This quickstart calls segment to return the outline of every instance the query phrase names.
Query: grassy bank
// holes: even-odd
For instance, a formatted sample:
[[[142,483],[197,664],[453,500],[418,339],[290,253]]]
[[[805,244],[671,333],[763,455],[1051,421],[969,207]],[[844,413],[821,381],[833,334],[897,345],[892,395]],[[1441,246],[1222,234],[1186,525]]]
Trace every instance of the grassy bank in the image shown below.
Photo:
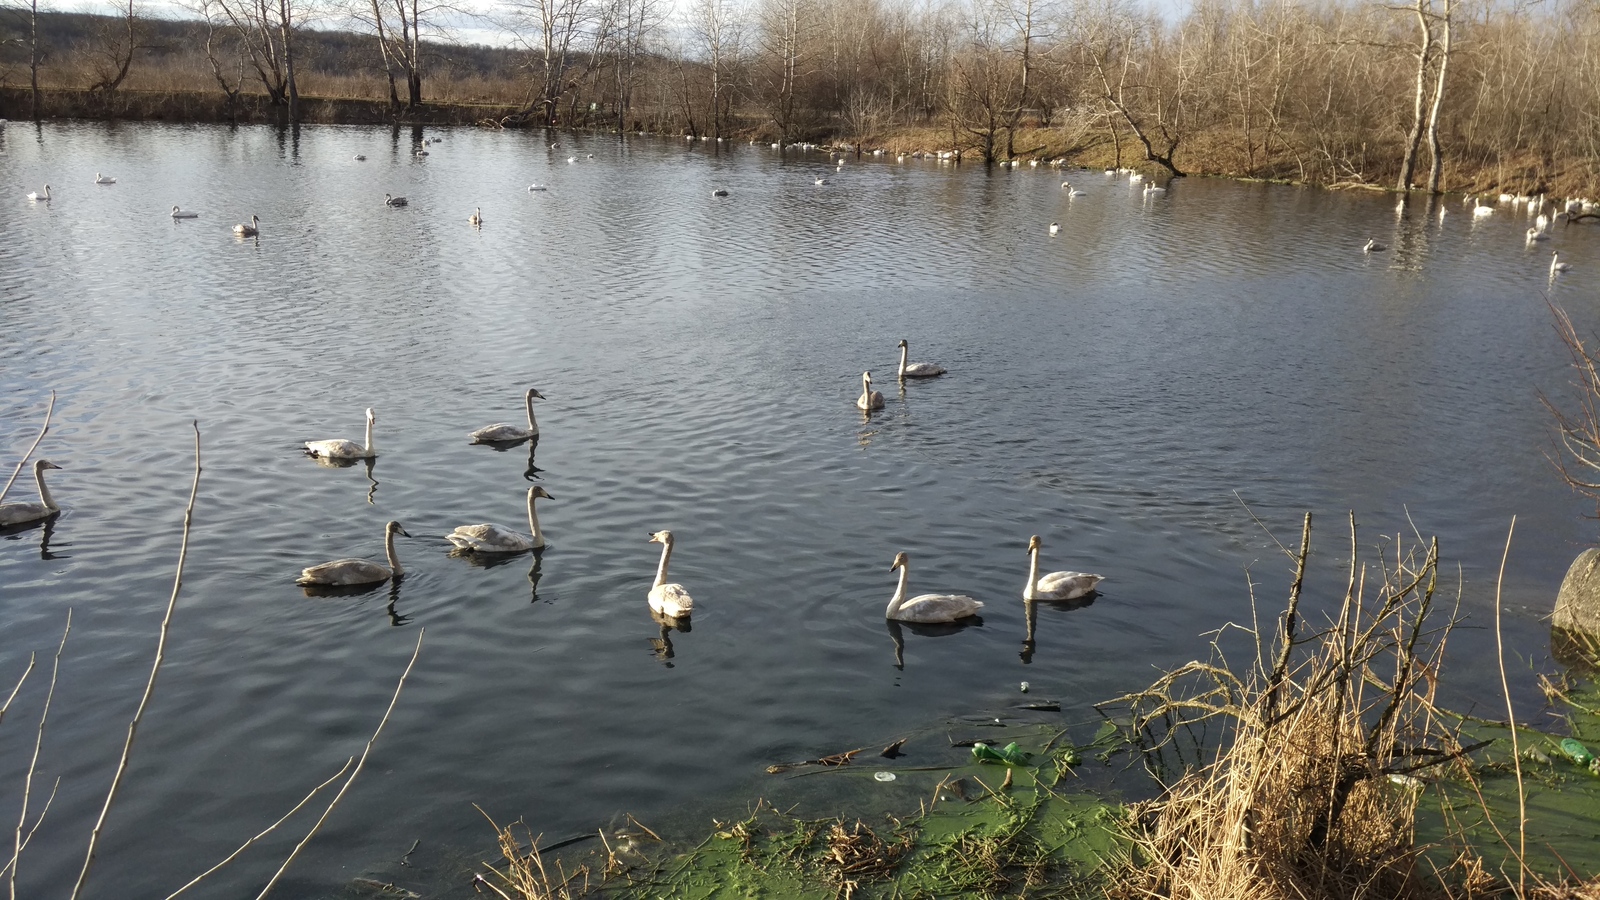
[[[41,91],[41,117],[98,120],[280,124],[286,122],[286,108],[273,106],[265,94],[241,94],[232,101],[219,92],[175,90],[119,90],[112,92],[96,92],[78,89],[54,89]],[[368,99],[301,96],[301,120],[307,124],[380,124],[471,125],[512,115],[518,111],[511,105],[462,103],[432,103],[413,109],[392,109],[388,102]],[[0,118],[23,120],[30,118],[32,95],[27,88],[0,88]]]

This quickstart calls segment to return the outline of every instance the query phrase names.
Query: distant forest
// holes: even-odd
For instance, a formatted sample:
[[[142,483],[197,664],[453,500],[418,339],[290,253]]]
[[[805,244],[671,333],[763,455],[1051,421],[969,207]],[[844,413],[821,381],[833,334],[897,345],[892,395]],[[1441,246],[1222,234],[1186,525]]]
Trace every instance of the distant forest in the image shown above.
[[[304,120],[303,98],[346,98],[368,102],[398,120],[443,104],[481,109],[483,123],[665,132],[720,138],[947,151],[988,162],[1025,158],[1128,165],[1170,174],[1199,173],[1407,190],[1501,190],[1523,193],[1594,194],[1600,177],[1600,4],[1570,0],[1510,4],[1487,0],[1197,0],[1179,16],[1161,16],[1129,0],[688,0],[673,8],[661,0],[504,0],[493,23],[518,37],[511,49],[464,45],[446,40],[442,8],[412,0],[192,0],[192,22],[141,18],[135,0],[120,0],[122,15],[97,16],[36,11],[35,0],[0,0],[0,90],[208,93],[265,103],[286,120]]]

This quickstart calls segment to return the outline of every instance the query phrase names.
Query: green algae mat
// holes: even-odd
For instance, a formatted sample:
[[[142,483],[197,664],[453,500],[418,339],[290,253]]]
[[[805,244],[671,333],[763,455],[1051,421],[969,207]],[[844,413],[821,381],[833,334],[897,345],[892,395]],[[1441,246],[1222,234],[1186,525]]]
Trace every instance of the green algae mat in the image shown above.
[[[839,780],[828,787],[876,797],[882,813],[855,818],[801,819],[762,801],[742,820],[717,822],[714,832],[692,849],[660,858],[651,871],[634,871],[627,886],[613,885],[607,891],[614,896],[714,900],[718,898],[826,898],[1011,897],[1070,898],[1097,896],[1096,871],[1109,856],[1120,854],[1121,806],[1065,789],[1083,751],[1060,743],[1065,732],[1052,726],[1006,729],[1006,738],[1027,763],[979,763],[965,746],[952,755],[965,763],[942,767],[897,767],[881,758],[832,766],[815,765],[787,777]]]

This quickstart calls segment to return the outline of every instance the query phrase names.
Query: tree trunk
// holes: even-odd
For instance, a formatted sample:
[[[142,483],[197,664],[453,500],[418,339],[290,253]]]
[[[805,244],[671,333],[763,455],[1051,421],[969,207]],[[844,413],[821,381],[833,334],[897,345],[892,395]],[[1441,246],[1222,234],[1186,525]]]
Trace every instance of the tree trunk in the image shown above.
[[[1416,0],[1415,10],[1421,35],[1421,44],[1417,56],[1418,62],[1415,81],[1412,127],[1408,135],[1396,187],[1398,191],[1405,192],[1410,190],[1416,162],[1416,157],[1424,127],[1424,109],[1428,67],[1431,60],[1433,43],[1431,26],[1428,20],[1428,6],[1431,0]]]
[[[1430,194],[1437,194],[1441,183],[1442,161],[1442,148],[1439,141],[1439,119],[1446,82],[1446,75],[1451,49],[1451,26],[1453,0],[1444,0],[1444,8],[1438,70],[1434,96],[1427,129],[1430,154],[1430,171],[1427,189]]]
[[[38,0],[31,0],[30,7],[30,36],[29,40],[30,50],[30,117],[37,122],[40,118],[40,91],[38,81],[39,56],[38,17]]]

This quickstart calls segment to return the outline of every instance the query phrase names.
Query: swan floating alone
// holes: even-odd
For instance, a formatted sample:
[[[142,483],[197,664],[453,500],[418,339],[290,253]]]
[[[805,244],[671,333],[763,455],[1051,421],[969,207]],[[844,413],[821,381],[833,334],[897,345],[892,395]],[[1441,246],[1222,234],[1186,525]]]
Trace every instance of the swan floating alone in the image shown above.
[[[96,174],[95,183],[99,185],[110,185],[116,183],[116,179],[111,177],[105,176],[98,172]]]
[[[681,584],[666,582],[670,557],[674,546],[674,539],[671,531],[663,530],[650,535],[648,542],[662,543],[663,549],[656,576],[648,595],[648,602],[651,610],[662,615],[678,618],[689,616],[693,609],[693,601],[687,591]]]
[[[527,509],[530,534],[522,534],[506,526],[491,523],[459,526],[452,532],[444,537],[457,548],[480,553],[517,553],[545,547],[546,543],[535,512],[535,498],[555,499],[540,486],[534,486],[527,492]]]
[[[47,469],[62,469],[59,465],[40,458],[33,466],[35,478],[40,497],[40,502],[16,501],[0,504],[0,528],[45,519],[60,511],[45,483],[43,473]]]
[[[307,441],[304,445],[305,453],[309,456],[330,459],[373,459],[378,455],[372,439],[372,434],[375,417],[373,410],[369,408],[365,412],[366,418],[365,445],[358,445],[351,441],[342,439]]]
[[[42,193],[38,192],[30,192],[27,196],[27,200],[35,202],[47,202],[51,201],[50,186],[46,183]]]
[[[384,581],[392,577],[398,579],[403,575],[404,571],[395,553],[394,544],[395,534],[411,537],[397,521],[388,521],[385,531],[385,548],[388,566],[365,559],[349,558],[332,561],[305,568],[296,580],[296,584],[337,586],[371,584]]]
[[[366,161],[366,156],[364,155],[358,154],[354,156],[354,161]]]
[[[500,442],[526,440],[539,434],[539,429],[533,414],[533,402],[535,398],[543,400],[544,396],[536,389],[531,388],[526,391],[525,399],[527,422],[527,428],[505,423],[498,423],[478,429],[468,434],[475,443]]]
[[[859,409],[865,410],[880,409],[884,407],[884,399],[882,393],[871,389],[872,383],[869,370],[862,375],[863,389],[861,396],[855,401]]]
[[[475,227],[481,227],[482,221],[481,212],[481,208],[475,206],[475,211],[469,218],[469,224]]]
[[[171,218],[176,219],[198,218],[198,213],[190,211],[182,211],[179,206],[175,205],[172,207]]]
[[[935,377],[946,373],[946,368],[930,363],[907,363],[908,353],[908,342],[903,339],[898,342],[900,353],[898,376],[901,380],[908,378],[926,378]],[[1055,233],[1053,225],[1051,234]]]
[[[389,207],[403,207],[408,205],[408,199],[402,196],[396,197],[386,193],[384,201],[385,205]]]
[[[1540,229],[1529,227],[1526,233],[1526,240],[1530,242],[1548,240],[1550,235]]]
[[[1549,271],[1552,276],[1558,273],[1571,270],[1571,265],[1567,263],[1559,261],[1558,251],[1552,251],[1552,257]]]
[[[255,236],[259,234],[259,220],[257,216],[252,215],[250,225],[236,224],[232,230],[235,235],[247,237],[251,236]]]
[[[1022,596],[1025,601],[1044,600],[1070,600],[1082,597],[1094,591],[1098,583],[1105,579],[1102,575],[1073,571],[1058,571],[1049,573],[1041,577],[1038,573],[1039,563],[1040,537],[1035,535],[1030,538],[1028,549],[1030,560],[1028,581],[1023,590]]]
[[[1057,235],[1059,231],[1059,224],[1055,222],[1051,222],[1049,226],[1049,234],[1053,236]]]
[[[1380,252],[1388,250],[1387,246],[1379,244],[1373,239],[1369,238],[1363,248],[1364,253]]]
[[[900,569],[898,586],[886,609],[886,619],[920,623],[946,623],[974,615],[983,607],[983,603],[965,595],[943,594],[927,594],[905,599],[908,580],[908,555],[903,552],[897,554],[890,570]]]
[[[528,186],[528,191],[533,192],[541,192],[547,190],[547,186],[535,183]]]
[[[725,189],[717,189],[712,192],[712,197],[725,197],[729,196],[729,192]]]
[[[1086,192],[1072,188],[1069,181],[1063,181],[1061,186],[1063,190],[1066,190],[1069,198],[1081,196],[1084,196]]]

